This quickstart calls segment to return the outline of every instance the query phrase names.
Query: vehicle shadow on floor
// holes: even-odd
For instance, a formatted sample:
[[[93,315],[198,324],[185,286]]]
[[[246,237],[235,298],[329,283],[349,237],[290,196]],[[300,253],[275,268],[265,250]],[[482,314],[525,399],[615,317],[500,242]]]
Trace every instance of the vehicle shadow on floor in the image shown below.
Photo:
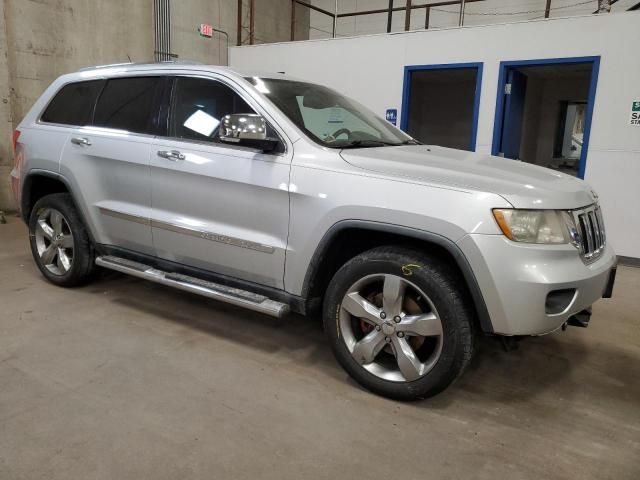
[[[583,389],[574,371],[575,367],[588,368],[601,357],[608,360],[598,364],[597,377],[612,380],[613,384],[600,386],[598,393],[607,396],[631,395],[640,404],[640,390],[634,386],[629,389],[612,388],[619,376],[618,388],[628,380],[630,368],[640,376],[640,372],[630,356],[619,350],[605,350],[601,344],[589,347],[582,338],[563,338],[573,332],[558,332],[547,336],[523,339],[514,351],[506,351],[498,338],[478,337],[475,356],[463,376],[446,391],[437,396],[415,404],[428,409],[445,409],[462,397],[485,404],[514,404],[529,402],[535,397],[554,390],[565,400],[580,394]],[[103,293],[107,288],[113,297],[112,301],[127,309],[131,309],[235,343],[308,366],[310,370],[321,368],[322,374],[340,382],[346,382],[362,390],[337,364],[325,339],[321,319],[292,315],[281,320],[241,308],[113,272],[100,272],[96,282],[86,289],[91,293]],[[316,369],[312,374],[319,375]]]

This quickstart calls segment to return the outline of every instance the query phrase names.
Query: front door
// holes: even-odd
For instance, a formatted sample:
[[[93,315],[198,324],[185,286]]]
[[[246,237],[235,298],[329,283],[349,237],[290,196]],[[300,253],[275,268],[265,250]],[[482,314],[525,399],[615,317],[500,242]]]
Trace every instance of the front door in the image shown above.
[[[207,78],[177,77],[174,81],[170,111],[168,138],[158,138],[151,148],[152,212],[152,233],[157,255],[163,259],[229,276],[283,289],[284,264],[289,222],[289,195],[288,191],[291,151],[283,147],[274,153],[267,154],[251,149],[218,143],[215,138],[221,117],[234,113],[256,113],[237,91],[221,81]]]

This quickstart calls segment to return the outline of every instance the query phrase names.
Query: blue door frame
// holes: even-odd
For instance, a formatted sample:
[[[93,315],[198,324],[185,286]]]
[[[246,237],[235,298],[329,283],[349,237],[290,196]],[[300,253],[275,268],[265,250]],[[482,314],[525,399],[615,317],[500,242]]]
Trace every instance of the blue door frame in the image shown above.
[[[441,70],[471,68],[476,68],[476,79],[472,126],[470,145],[470,150],[475,152],[477,135],[479,108],[482,82],[483,62],[476,62],[472,63],[462,63],[442,64],[404,66],[404,76],[400,128],[406,132],[408,127],[409,113],[409,106],[411,87],[411,81],[412,73],[417,71],[434,70]]]
[[[576,57],[510,61],[500,62],[495,114],[492,147],[492,155],[499,155],[502,134],[505,100],[505,86],[508,72],[510,68],[531,66],[583,64],[590,63],[592,66],[585,118],[585,125],[582,148],[579,163],[578,176],[584,179],[589,142],[592,118],[599,71],[600,56],[588,56],[584,57]]]

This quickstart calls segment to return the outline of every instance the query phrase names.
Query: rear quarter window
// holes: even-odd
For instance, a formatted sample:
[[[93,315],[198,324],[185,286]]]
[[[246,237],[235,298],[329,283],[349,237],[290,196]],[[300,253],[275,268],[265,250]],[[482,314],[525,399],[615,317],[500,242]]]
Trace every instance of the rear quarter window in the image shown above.
[[[129,77],[112,79],[108,81],[98,100],[94,117],[93,125],[138,133],[150,133],[151,129],[150,125],[155,96],[162,77]]]
[[[78,82],[65,85],[54,97],[45,110],[41,117],[41,121],[49,123],[54,123],[68,125],[84,126],[90,124],[94,106],[98,96],[105,82],[104,80],[93,80],[95,81]]]

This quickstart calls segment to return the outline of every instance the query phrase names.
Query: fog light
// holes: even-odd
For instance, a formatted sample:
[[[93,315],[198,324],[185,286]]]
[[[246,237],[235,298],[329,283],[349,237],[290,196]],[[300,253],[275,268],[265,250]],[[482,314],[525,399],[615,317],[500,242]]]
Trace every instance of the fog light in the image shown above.
[[[576,289],[562,289],[560,290],[554,290],[547,295],[545,306],[545,310],[548,315],[559,314],[565,311],[571,305],[576,293]]]

